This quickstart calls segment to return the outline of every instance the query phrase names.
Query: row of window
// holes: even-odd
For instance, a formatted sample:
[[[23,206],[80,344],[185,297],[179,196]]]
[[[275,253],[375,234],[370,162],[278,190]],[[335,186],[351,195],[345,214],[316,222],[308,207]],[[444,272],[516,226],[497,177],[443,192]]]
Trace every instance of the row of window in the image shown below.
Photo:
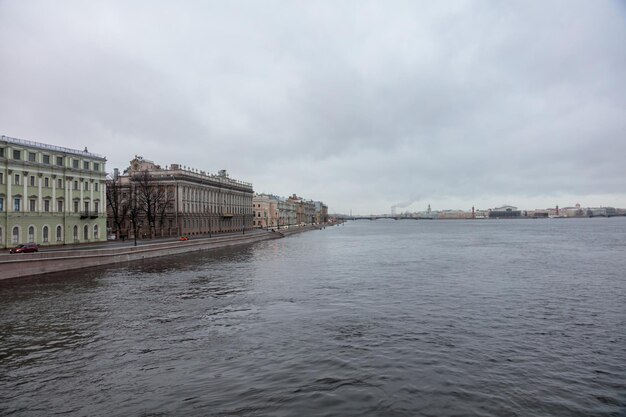
[[[89,181],[84,180],[74,180],[72,184],[73,184],[73,190],[79,190],[79,185],[80,181],[82,181],[84,191],[90,191]],[[13,185],[21,185],[22,177],[20,174],[13,174]],[[32,175],[28,179],[28,185],[33,187],[37,186],[36,176]],[[51,182],[49,177],[43,177],[43,188],[50,188]],[[58,178],[56,184],[56,188],[60,189],[64,188],[62,178]],[[94,182],[93,191],[99,192],[99,182]],[[4,173],[0,173],[0,184],[4,184]]]
[[[13,201],[13,211],[20,212],[22,208],[22,198],[15,197]],[[30,212],[37,212],[37,199],[28,199],[28,208]],[[43,212],[51,212],[51,199],[43,199]],[[57,199],[57,212],[64,212],[64,201],[61,199]],[[79,213],[79,200],[73,200],[73,213]],[[90,201],[83,201],[83,207],[85,212],[90,212]],[[99,212],[99,201],[93,201],[93,212]],[[0,212],[4,211],[4,197],[0,197]]]
[[[183,221],[183,227],[187,229],[211,228],[212,227],[218,228],[223,227],[238,227],[243,225],[243,221],[239,218],[235,218],[226,225],[224,225],[223,220],[219,219],[217,221],[204,218],[198,219],[184,218]],[[174,225],[170,219],[169,225],[170,229]]]
[[[251,208],[239,206],[235,207],[230,206],[222,207],[218,207],[218,205],[205,205],[203,206],[199,203],[184,203],[184,212],[189,213],[194,213],[192,212],[200,213],[205,212],[216,213],[227,212],[235,214],[247,214],[251,212]],[[172,208],[171,204],[168,208]],[[204,211],[201,211],[202,207]]]
[[[18,150],[19,149],[12,149],[12,159],[22,161],[25,156],[28,162],[41,163],[48,165],[52,165],[53,161],[56,166],[64,166],[64,157],[60,156],[52,156],[47,154],[39,154],[35,152]],[[85,160],[82,160],[82,170],[88,170],[93,169],[93,171],[100,171],[102,165],[98,162],[93,162]],[[71,158],[71,164],[72,168],[77,169],[81,168],[81,160],[77,158]],[[8,157],[5,153],[5,148],[0,148],[0,157]],[[41,155],[41,160],[37,157]]]
[[[99,239],[99,228],[97,224],[92,227],[84,224],[82,240],[86,241],[90,240],[90,231],[94,241]],[[14,226],[11,233],[11,240],[12,244],[17,244],[21,243],[21,231],[19,226]],[[36,236],[36,227],[32,225],[28,227],[27,242],[30,243],[37,243]],[[40,242],[46,243],[50,243],[50,228],[46,224],[42,229],[41,239]],[[63,229],[61,225],[57,225],[56,230],[56,242],[63,242]],[[79,241],[79,229],[78,225],[73,225],[73,241]],[[2,228],[0,226],[0,242],[4,242],[3,232]]]

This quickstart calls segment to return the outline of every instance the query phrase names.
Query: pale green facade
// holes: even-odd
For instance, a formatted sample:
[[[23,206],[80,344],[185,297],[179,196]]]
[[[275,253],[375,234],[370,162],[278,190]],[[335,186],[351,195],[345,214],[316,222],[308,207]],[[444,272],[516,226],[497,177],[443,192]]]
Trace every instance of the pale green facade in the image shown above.
[[[12,247],[19,243],[34,242],[42,246],[70,244],[106,241],[106,184],[105,157],[86,151],[82,151],[3,136],[0,139],[0,248]]]

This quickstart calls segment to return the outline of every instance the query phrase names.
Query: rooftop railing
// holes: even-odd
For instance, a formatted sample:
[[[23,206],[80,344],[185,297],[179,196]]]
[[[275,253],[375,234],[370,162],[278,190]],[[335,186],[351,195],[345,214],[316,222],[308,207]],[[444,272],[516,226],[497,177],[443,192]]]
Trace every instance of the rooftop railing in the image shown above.
[[[161,169],[165,175],[171,172],[181,172],[187,175],[198,178],[203,179],[207,179],[225,184],[239,185],[252,188],[252,183],[247,182],[234,179],[227,177],[214,174],[209,174],[202,171],[198,171],[191,169],[184,168],[179,166],[178,168],[174,169]]]
[[[79,155],[94,158],[106,159],[104,156],[86,151],[82,151],[74,149],[32,141],[30,140],[20,139],[2,135],[1,140],[5,142],[15,144],[49,150],[54,151]]]

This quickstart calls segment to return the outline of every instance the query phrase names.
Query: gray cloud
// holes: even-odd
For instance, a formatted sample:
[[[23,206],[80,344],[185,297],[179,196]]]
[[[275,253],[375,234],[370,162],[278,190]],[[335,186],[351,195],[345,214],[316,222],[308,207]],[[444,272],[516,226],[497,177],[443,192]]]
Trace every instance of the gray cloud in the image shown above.
[[[382,212],[394,205],[420,210],[429,203],[467,208],[475,204],[573,204],[572,198],[583,204],[626,205],[626,183],[623,156],[626,152],[626,82],[622,74],[626,66],[624,6],[618,2],[553,2],[509,4],[458,1],[441,4],[417,4],[413,2],[301,2],[185,2],[175,7],[168,2],[0,2],[0,92],[0,124],[3,134],[89,150],[108,156],[108,168],[123,167],[137,153],[164,165],[175,162],[214,172],[225,167],[234,177],[254,182],[255,190],[286,195],[294,192],[329,203],[331,211]]]

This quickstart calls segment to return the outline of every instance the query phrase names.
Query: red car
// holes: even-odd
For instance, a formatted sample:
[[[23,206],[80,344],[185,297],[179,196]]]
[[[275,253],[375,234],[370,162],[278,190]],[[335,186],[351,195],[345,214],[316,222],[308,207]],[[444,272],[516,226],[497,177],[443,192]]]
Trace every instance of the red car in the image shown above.
[[[10,253],[21,253],[38,252],[39,246],[35,243],[28,243],[24,244],[20,244],[10,250]]]

